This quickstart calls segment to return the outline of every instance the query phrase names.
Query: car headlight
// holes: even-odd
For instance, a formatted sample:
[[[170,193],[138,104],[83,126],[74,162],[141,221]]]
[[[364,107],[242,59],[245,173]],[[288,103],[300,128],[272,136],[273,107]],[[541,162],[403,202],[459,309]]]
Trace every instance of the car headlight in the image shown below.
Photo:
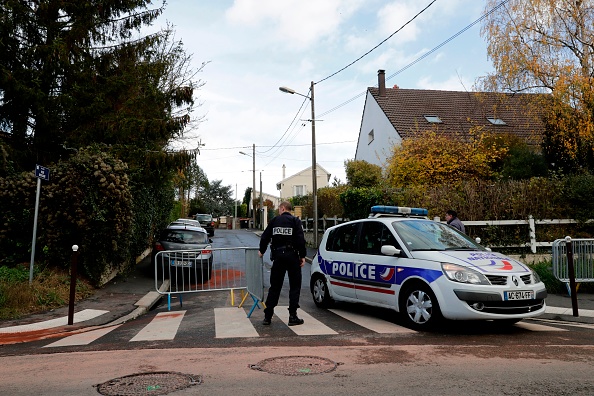
[[[486,277],[482,274],[476,271],[466,267],[454,264],[448,263],[442,263],[441,265],[444,273],[449,279],[456,282],[463,283],[486,285],[490,285],[490,283]]]
[[[529,270],[532,272],[533,280],[535,281],[533,282],[534,284],[542,282],[537,272],[532,269]]]

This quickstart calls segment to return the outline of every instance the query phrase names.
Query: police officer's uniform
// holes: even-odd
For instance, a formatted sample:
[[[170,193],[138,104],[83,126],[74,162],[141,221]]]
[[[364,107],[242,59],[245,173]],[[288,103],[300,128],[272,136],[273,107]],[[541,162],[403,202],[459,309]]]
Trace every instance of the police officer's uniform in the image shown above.
[[[296,325],[304,323],[297,316],[302,279],[301,268],[301,258],[305,258],[306,250],[303,229],[300,219],[291,215],[287,210],[271,220],[261,237],[259,251],[264,254],[270,241],[271,243],[271,259],[273,263],[270,276],[270,287],[266,301],[265,316],[264,324],[269,324],[274,312],[274,308],[278,303],[286,272],[288,274],[290,287],[289,296],[289,325]]]

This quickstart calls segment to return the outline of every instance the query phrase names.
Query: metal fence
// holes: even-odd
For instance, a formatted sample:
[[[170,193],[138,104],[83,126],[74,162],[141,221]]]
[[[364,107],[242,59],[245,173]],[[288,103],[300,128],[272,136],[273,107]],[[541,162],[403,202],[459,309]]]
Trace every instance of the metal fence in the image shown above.
[[[242,300],[239,306],[243,304],[247,297],[251,297],[254,302],[251,312],[263,298],[264,291],[263,276],[263,260],[258,255],[258,247],[240,247],[236,248],[223,248],[196,250],[160,251],[154,256],[155,279],[155,288],[157,292],[168,296],[168,309],[171,310],[171,297],[177,297],[183,305],[183,295],[188,294],[215,291],[231,291],[231,304],[234,305],[234,290],[240,290]]]
[[[575,280],[577,283],[586,282],[594,282],[594,239],[571,239],[574,264]],[[552,256],[553,274],[561,282],[569,283],[569,269],[566,243],[566,239],[556,239],[552,245]]]

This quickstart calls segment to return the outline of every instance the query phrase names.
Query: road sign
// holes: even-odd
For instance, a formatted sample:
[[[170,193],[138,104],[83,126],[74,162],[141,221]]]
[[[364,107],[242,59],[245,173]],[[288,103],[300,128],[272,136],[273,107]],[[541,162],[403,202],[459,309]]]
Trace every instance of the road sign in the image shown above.
[[[50,181],[49,180],[50,171],[49,168],[44,167],[40,165],[36,165],[35,174],[36,177],[40,179],[42,179],[46,181]]]

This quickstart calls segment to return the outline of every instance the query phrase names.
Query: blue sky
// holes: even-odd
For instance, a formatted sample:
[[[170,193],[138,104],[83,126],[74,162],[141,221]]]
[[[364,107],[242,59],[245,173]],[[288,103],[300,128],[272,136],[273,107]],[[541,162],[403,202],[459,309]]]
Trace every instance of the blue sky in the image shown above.
[[[275,184],[282,179],[282,165],[286,166],[287,177],[311,166],[311,133],[309,100],[299,113],[304,97],[279,92],[280,85],[307,95],[311,81],[318,82],[348,65],[388,37],[429,4],[432,0],[233,0],[202,1],[190,0],[171,0],[157,25],[171,24],[198,68],[203,62],[209,62],[198,76],[205,84],[195,95],[200,105],[194,111],[195,117],[204,117],[204,121],[182,141],[176,143],[176,147],[195,148],[199,139],[203,145],[197,161],[210,180],[219,180],[237,190],[240,200],[246,188],[252,186],[252,159],[238,152],[252,153],[252,144],[256,144],[256,181],[258,190],[261,171],[264,192],[278,195]],[[482,16],[485,2],[474,0],[437,0],[431,7],[374,51],[342,72],[315,85],[316,135],[317,163],[345,183],[344,161],[354,158],[364,104],[366,88],[377,84],[377,69],[384,69],[389,77]],[[387,81],[386,86],[417,89],[471,90],[476,78],[493,70],[486,54],[486,42],[481,38],[479,23],[427,57]]]

